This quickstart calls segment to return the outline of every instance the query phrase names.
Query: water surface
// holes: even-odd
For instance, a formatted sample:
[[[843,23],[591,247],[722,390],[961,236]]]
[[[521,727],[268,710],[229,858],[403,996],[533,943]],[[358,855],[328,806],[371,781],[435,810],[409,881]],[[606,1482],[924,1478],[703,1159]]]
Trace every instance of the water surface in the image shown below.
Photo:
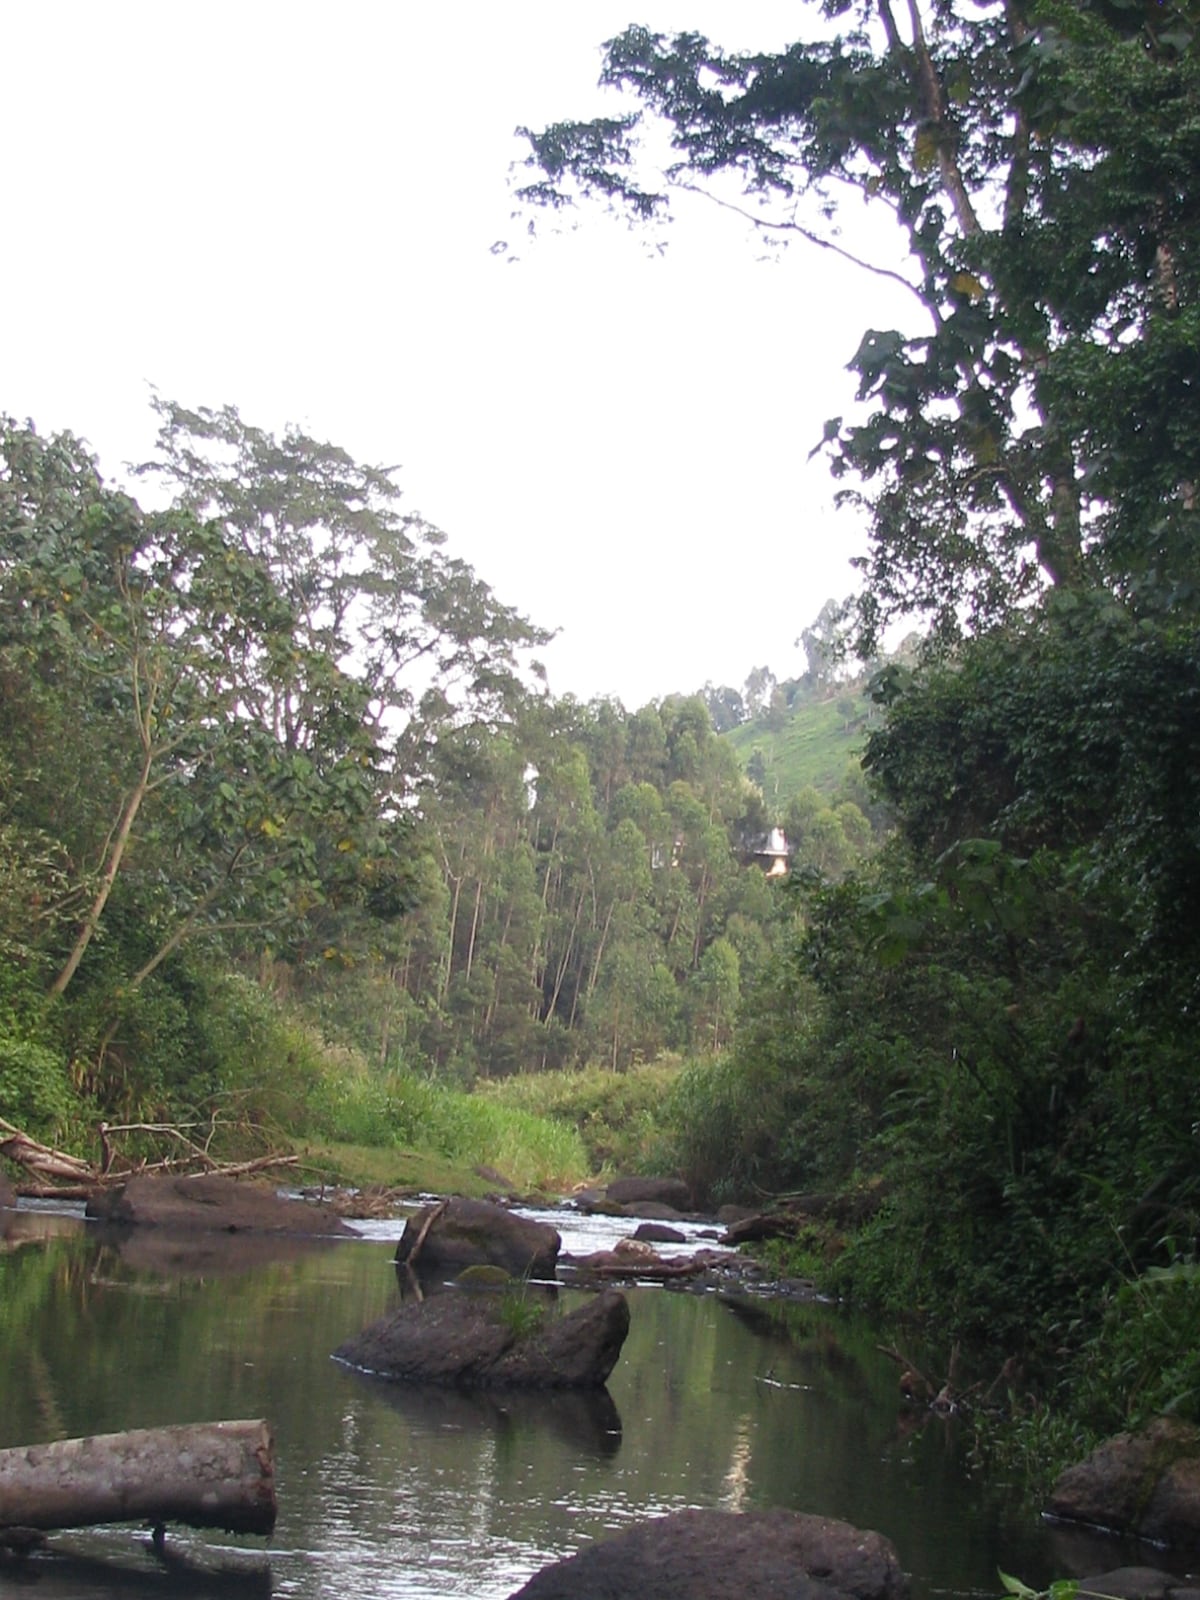
[[[0,1247],[0,1447],[121,1429],[208,1420],[267,1417],[276,1432],[279,1521],[268,1547],[274,1595],[306,1600],[401,1600],[421,1596],[507,1597],[539,1567],[639,1518],[687,1507],[785,1507],[840,1517],[887,1534],[897,1546],[918,1600],[937,1595],[997,1595],[999,1565],[1037,1586],[1068,1571],[1098,1571],[1128,1558],[1115,1544],[1074,1541],[1046,1526],[1002,1488],[971,1479],[956,1424],[902,1406],[895,1365],[878,1352],[876,1330],[828,1305],[784,1305],[651,1288],[631,1289],[631,1334],[605,1394],[598,1396],[472,1395],[382,1383],[331,1361],[332,1349],[399,1301],[393,1224],[359,1240],[321,1245],[221,1235],[179,1243],[146,1228],[116,1240],[77,1220],[9,1213],[9,1235]],[[77,1569],[66,1579],[43,1570],[36,1584],[40,1600],[125,1600],[155,1585]],[[134,1534],[55,1536],[81,1550],[127,1548]],[[581,1291],[559,1290],[556,1302],[569,1309]],[[207,1582],[190,1592],[226,1595],[229,1589]],[[157,1592],[181,1593],[173,1579]]]

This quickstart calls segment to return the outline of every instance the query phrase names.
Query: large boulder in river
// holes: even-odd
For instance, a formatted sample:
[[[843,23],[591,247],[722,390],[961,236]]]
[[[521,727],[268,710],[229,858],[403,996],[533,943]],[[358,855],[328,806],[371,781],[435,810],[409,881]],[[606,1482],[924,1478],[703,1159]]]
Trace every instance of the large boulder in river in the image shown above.
[[[251,1231],[302,1236],[353,1236],[353,1231],[334,1213],[303,1201],[280,1197],[272,1190],[212,1173],[187,1177],[144,1173],[118,1185],[94,1191],[87,1202],[86,1216],[99,1221],[195,1230],[232,1232]]]
[[[12,1186],[4,1175],[0,1173],[0,1209],[15,1208],[17,1203],[16,1193]]]
[[[555,1316],[534,1291],[522,1288],[508,1294],[455,1289],[418,1301],[409,1301],[335,1350],[334,1358],[387,1379],[469,1387],[564,1388],[597,1389],[604,1385],[616,1363],[629,1328],[629,1309],[623,1294],[609,1289],[565,1316]]]
[[[509,1600],[609,1600],[620,1595],[636,1595],[639,1600],[843,1600],[902,1600],[908,1589],[894,1546],[880,1535],[835,1520],[782,1510],[735,1513],[712,1510],[691,1510],[639,1524],[627,1532],[600,1541],[538,1573]]]
[[[456,1274],[470,1265],[490,1265],[503,1268],[511,1277],[554,1278],[561,1238],[552,1226],[529,1219],[489,1202],[456,1198],[420,1209],[408,1219],[396,1252],[396,1263],[410,1265],[424,1273]]]
[[[1200,1429],[1172,1418],[1159,1417],[1137,1432],[1120,1434],[1104,1442],[1084,1461],[1066,1470],[1057,1480],[1046,1509],[1050,1515],[1140,1537],[1163,1544],[1200,1547]]]

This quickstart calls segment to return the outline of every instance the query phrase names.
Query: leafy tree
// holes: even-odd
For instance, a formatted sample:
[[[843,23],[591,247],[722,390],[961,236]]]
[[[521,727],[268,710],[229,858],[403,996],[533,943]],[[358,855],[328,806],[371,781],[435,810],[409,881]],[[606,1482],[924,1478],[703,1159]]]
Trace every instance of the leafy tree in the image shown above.
[[[719,936],[709,945],[700,961],[691,983],[695,1027],[698,1039],[714,1051],[720,1050],[729,1040],[740,994],[740,960],[737,949],[729,939]]]
[[[762,715],[770,703],[772,694],[777,682],[775,675],[767,666],[752,668],[744,683],[742,697],[748,718],[756,718]]]
[[[701,692],[714,729],[718,733],[726,732],[739,725],[746,719],[747,711],[741,694],[738,690],[725,685],[714,687],[709,681]]]
[[[632,97],[635,108],[589,122],[560,122],[529,138],[527,202],[559,208],[590,197],[643,221],[668,215],[672,191],[699,191],[779,240],[806,240],[904,285],[921,320],[915,329],[868,328],[852,360],[866,419],[831,419],[824,440],[845,497],[869,509],[872,537],[857,620],[858,649],[868,656],[891,615],[923,612],[943,636],[1008,616],[1045,588],[1108,583],[1144,610],[1194,602],[1200,395],[1194,377],[1200,326],[1200,55],[1194,19],[1185,3],[1109,5],[1108,0],[1007,0],[978,7],[910,4],[902,17],[890,0],[828,0],[816,10],[809,37],[778,52],[727,53],[694,32],[670,37],[634,26],[606,44],[601,82]],[[898,228],[908,265],[859,258],[832,225],[856,197]],[[650,161],[657,135],[666,135],[673,157],[661,172]]]
[[[809,686],[816,690],[826,689],[833,683],[846,652],[846,642],[844,634],[847,603],[830,599],[825,602],[817,616],[802,632],[797,642],[804,650],[807,663],[806,679]]]
[[[392,479],[293,431],[281,442],[244,424],[234,411],[192,413],[162,402],[159,470],[179,492],[174,505],[151,514],[103,483],[87,450],[69,434],[49,439],[8,420],[0,430],[0,772],[5,780],[0,826],[0,938],[40,973],[51,998],[71,1000],[70,1051],[81,1063],[78,1080],[134,1105],[152,1052],[186,1062],[197,974],[179,959],[200,942],[231,957],[259,947],[298,961],[319,954],[374,961],[400,955],[372,949],[362,929],[391,924],[415,903],[419,875],[408,867],[413,817],[395,803],[410,787],[435,729],[465,717],[491,721],[523,698],[520,652],[543,636],[494,599],[468,568],[441,555],[439,535],[395,511]]]
[[[445,535],[414,513],[402,511],[394,470],[358,464],[344,450],[289,427],[280,439],[243,421],[235,408],[188,410],[170,401],[154,401],[161,422],[156,458],[136,469],[170,488],[179,507],[223,529],[228,541],[262,567],[291,613],[292,630],[284,648],[304,651],[310,674],[303,682],[280,671],[279,650],[261,638],[247,637],[235,664],[246,710],[290,749],[300,747],[331,714],[326,696],[351,680],[364,698],[362,712],[380,745],[394,752],[393,779],[403,787],[422,737],[453,713],[486,719],[508,714],[526,696],[520,653],[550,637],[500,602],[465,563],[444,553]]]

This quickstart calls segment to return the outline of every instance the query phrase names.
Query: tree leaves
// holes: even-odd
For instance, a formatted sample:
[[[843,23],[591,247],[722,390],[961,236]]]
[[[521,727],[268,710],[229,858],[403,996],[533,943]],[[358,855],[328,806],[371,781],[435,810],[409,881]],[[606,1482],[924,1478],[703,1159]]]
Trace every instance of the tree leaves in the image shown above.
[[[562,124],[530,139],[528,167],[547,176],[518,192],[526,201],[559,205],[597,195],[641,221],[668,213],[672,188],[704,189],[726,204],[731,182],[755,202],[740,212],[750,226],[842,249],[830,228],[848,191],[899,223],[907,235],[914,300],[924,308],[925,329],[869,330],[852,361],[868,416],[827,425],[823,441],[834,476],[859,483],[842,497],[868,510],[873,528],[857,622],[859,650],[869,656],[891,617],[922,612],[946,642],[1015,614],[1046,589],[1107,583],[1141,609],[1196,603],[1195,542],[1186,532],[1199,478],[1197,387],[1182,376],[1194,363],[1200,280],[1200,57],[1184,7],[1125,9],[1087,0],[1046,10],[1016,4],[1000,15],[944,11],[903,38],[890,6],[878,7],[878,33],[840,4],[820,8],[840,29],[814,23],[809,38],[774,53],[726,53],[694,32],[669,36],[634,27],[608,43],[601,80],[635,106],[620,117]],[[663,186],[654,140],[664,135],[675,153]],[[867,268],[900,277],[881,259]]]

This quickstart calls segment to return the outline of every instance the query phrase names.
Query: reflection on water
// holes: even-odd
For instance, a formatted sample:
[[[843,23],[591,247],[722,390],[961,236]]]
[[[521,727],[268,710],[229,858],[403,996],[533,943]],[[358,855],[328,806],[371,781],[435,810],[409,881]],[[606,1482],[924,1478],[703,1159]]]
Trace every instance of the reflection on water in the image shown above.
[[[846,1518],[894,1539],[918,1596],[996,1594],[998,1565],[1037,1585],[1066,1572],[1099,1571],[1126,1558],[1113,1543],[1068,1544],[1013,1503],[968,1481],[952,1420],[914,1417],[899,1406],[894,1365],[878,1353],[876,1332],[826,1306],[783,1306],[652,1289],[631,1290],[632,1332],[605,1394],[589,1395],[466,1394],[385,1384],[332,1362],[330,1351],[398,1303],[393,1238],[340,1243],[226,1238],[180,1244],[152,1234],[104,1235],[75,1222],[66,1237],[46,1237],[0,1256],[0,1446],[134,1427],[264,1416],[275,1426],[280,1517],[270,1548],[274,1595],[314,1600],[464,1596],[485,1600],[509,1596],[541,1565],[638,1518],[690,1506],[744,1509],[777,1505]],[[38,1561],[26,1576],[41,1600],[123,1600],[136,1594],[183,1592],[176,1576],[59,1565]],[[95,1554],[98,1540],[136,1556],[136,1537],[125,1531],[71,1536],[72,1548]],[[193,1579],[189,1593],[231,1597],[255,1577]],[[580,1302],[578,1290],[557,1295],[564,1310]]]

